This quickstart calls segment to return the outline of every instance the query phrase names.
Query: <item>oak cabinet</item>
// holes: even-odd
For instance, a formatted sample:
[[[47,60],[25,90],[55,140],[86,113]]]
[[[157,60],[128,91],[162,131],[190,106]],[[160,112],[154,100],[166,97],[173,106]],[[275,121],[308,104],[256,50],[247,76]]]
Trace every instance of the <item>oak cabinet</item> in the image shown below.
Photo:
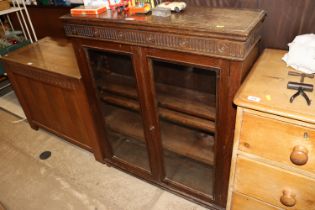
[[[43,128],[85,149],[93,151],[94,128],[85,91],[72,47],[71,43],[64,39],[55,39],[47,37],[33,44],[27,46],[2,57],[2,61],[4,62],[5,68],[13,87],[30,125],[34,129]]]
[[[97,17],[65,16],[63,18],[66,35],[71,37],[94,117],[97,126],[99,146],[102,150],[99,155],[107,164],[115,166],[153,183],[215,209],[219,209],[225,206],[234,125],[235,109],[232,104],[233,96],[258,54],[258,42],[260,38],[260,27],[264,17],[264,11],[195,8],[191,7],[181,14],[173,14],[168,20],[150,16],[126,16],[109,11]],[[242,22],[236,26],[229,21],[236,19]],[[211,22],[203,23],[203,17]],[[231,14],[226,18],[225,13]]]

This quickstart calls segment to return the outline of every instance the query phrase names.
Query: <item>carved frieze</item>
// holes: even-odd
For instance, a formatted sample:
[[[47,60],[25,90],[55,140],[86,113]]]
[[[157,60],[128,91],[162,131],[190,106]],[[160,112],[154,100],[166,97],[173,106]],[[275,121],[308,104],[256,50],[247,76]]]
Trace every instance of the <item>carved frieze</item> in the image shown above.
[[[24,68],[12,68],[13,73],[18,73],[16,74],[22,75],[26,77],[46,83],[54,86],[61,87],[65,89],[68,89],[75,90],[75,85],[73,81],[69,79],[65,78],[61,78],[59,77],[57,78],[52,75],[47,75],[47,74],[40,71],[28,70],[30,69]]]
[[[128,29],[115,28],[86,25],[72,24],[66,23],[64,26],[66,35],[72,37],[90,38],[107,41],[112,41],[116,42],[150,47],[194,53],[237,60],[241,60],[245,58],[247,54],[255,43],[260,39],[260,35],[254,31],[245,42],[241,41],[212,38],[208,38],[193,36],[187,36],[175,34],[154,32],[145,31]]]

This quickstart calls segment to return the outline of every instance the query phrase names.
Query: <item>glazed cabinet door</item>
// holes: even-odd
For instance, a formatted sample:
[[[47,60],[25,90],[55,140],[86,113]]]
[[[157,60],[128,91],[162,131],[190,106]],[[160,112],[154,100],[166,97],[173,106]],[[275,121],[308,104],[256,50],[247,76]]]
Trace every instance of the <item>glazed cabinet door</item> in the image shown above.
[[[144,122],[142,101],[143,100],[143,93],[139,89],[138,79],[139,75],[136,71],[138,53],[137,48],[126,45],[121,45],[110,43],[97,43],[97,45],[92,41],[87,40],[80,43],[81,54],[85,56],[83,64],[86,68],[81,67],[81,71],[85,71],[85,77],[90,77],[91,84],[86,83],[87,87],[94,90],[94,97],[92,100],[96,101],[97,106],[95,109],[95,114],[103,126],[102,127],[101,145],[103,144],[107,161],[119,167],[141,176],[148,177],[152,176],[149,154],[148,150],[146,126]]]
[[[216,60],[212,60],[206,57],[151,49],[147,49],[146,56],[148,64],[148,68],[151,73],[155,94],[155,104],[160,132],[159,138],[161,143],[162,181],[170,187],[192,195],[204,201],[208,202],[214,200],[214,196],[216,152],[215,151],[217,138],[216,131],[218,95],[220,83],[220,68],[221,64]]]

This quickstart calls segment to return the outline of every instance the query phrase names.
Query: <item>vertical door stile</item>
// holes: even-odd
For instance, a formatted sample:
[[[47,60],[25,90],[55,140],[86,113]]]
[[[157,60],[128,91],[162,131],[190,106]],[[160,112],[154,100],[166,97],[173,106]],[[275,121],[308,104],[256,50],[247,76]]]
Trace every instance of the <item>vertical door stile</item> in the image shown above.
[[[138,84],[138,92],[140,100],[140,104],[143,115],[144,126],[147,145],[150,161],[151,170],[154,180],[159,182],[164,178],[163,174],[162,150],[161,142],[160,137],[160,131],[155,101],[155,95],[152,72],[150,68],[150,64],[147,58],[146,53],[146,48],[133,47],[134,55],[134,65],[136,77]]]
[[[206,57],[192,55],[188,56],[180,53],[173,54],[157,50],[146,49],[147,51],[145,61],[148,65],[151,76],[150,80],[153,84],[152,90],[154,90],[155,108],[156,112],[154,113],[159,125],[159,138],[156,138],[159,144],[159,156],[161,163],[161,179],[162,183],[171,189],[183,191],[207,201],[213,200],[214,186],[215,156],[216,120],[217,93],[218,77],[220,67],[218,63]]]
[[[95,158],[99,161],[104,162],[105,159],[109,159],[112,155],[112,151],[109,144],[106,140],[106,136],[103,127],[104,120],[100,117],[99,110],[99,104],[94,102],[98,102],[97,97],[92,80],[92,73],[88,61],[88,57],[84,49],[81,45],[80,41],[74,39],[72,40],[73,48],[77,58],[78,64],[82,79],[89,103],[91,112],[93,116],[94,120],[94,125],[96,132],[95,132],[97,136],[96,139],[92,139],[93,145],[92,145],[94,153]]]
[[[217,134],[216,139],[215,158],[216,156],[215,165],[215,174],[214,197],[215,203],[225,207],[227,190],[228,186],[228,179],[230,164],[230,160],[227,153],[230,151],[229,146],[232,142],[228,142],[232,139],[229,135],[233,135],[233,132],[227,132],[228,129],[234,129],[234,121],[230,118],[232,117],[225,114],[228,113],[233,113],[233,97],[229,94],[231,86],[230,66],[230,62],[225,60],[220,60],[220,71],[218,81],[218,90],[217,107],[217,113],[216,132]]]
[[[98,111],[95,118],[102,119],[102,126],[101,131],[104,135],[99,139],[104,144],[106,152],[106,162],[114,165],[150,180],[152,180],[152,175],[151,166],[148,149],[146,130],[145,110],[141,104],[143,104],[143,96],[142,91],[143,87],[143,83],[141,78],[137,72],[137,68],[139,68],[138,55],[131,46],[111,44],[106,43],[106,47],[102,46],[102,48],[89,41],[85,41],[84,47],[85,61],[89,71],[91,84],[91,89],[95,90],[95,96],[94,100]]]

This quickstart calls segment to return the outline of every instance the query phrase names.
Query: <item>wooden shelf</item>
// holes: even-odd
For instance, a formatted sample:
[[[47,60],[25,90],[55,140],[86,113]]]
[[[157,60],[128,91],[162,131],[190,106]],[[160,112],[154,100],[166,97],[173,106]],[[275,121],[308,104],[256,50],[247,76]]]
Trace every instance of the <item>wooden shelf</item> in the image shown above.
[[[216,132],[215,131],[215,123],[211,121],[199,118],[192,116],[167,109],[163,108],[159,108],[158,111],[161,118],[180,124],[201,130],[212,133]],[[127,97],[121,97],[114,95],[105,94],[101,96],[101,100],[105,102],[110,104],[115,105],[136,111],[140,110],[139,102],[135,100],[126,98]]]
[[[215,121],[216,114],[215,103],[215,95],[203,93],[196,91],[158,83],[156,84],[156,88],[159,105],[161,107],[184,113],[205,119]],[[131,77],[125,76],[120,75],[112,73],[111,75],[107,75],[105,79],[102,84],[98,84],[99,89],[116,94],[130,98],[135,99],[137,98],[137,92],[135,88],[135,81]]]
[[[216,116],[215,117],[216,112],[215,107],[215,96],[211,94],[208,94],[197,91],[192,90],[164,84],[157,83],[156,88],[159,105],[163,107],[195,116],[198,117],[214,121]]]
[[[0,11],[0,16],[3,15],[11,13],[20,11],[24,9],[25,8],[19,7],[21,8],[17,7],[11,7],[11,8],[4,10]]]
[[[212,136],[198,131],[186,128],[170,123],[161,120],[161,134],[163,147],[169,151],[173,152],[180,155],[185,156],[200,162],[210,165],[214,164],[214,152],[213,144],[214,140]],[[144,141],[144,134],[142,121],[140,115],[136,113],[122,109],[105,107],[107,108],[106,113],[109,113],[105,118],[107,128],[114,132],[118,133],[137,140]]]

